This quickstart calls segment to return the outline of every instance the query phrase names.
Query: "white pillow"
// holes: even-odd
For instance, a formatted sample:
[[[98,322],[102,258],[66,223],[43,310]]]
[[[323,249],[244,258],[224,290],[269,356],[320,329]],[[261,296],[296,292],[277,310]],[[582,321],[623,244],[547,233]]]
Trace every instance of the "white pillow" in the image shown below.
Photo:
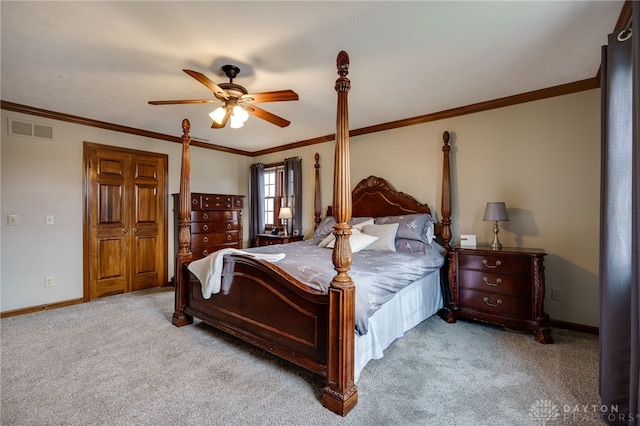
[[[395,241],[399,223],[392,223],[394,224],[374,225],[367,225],[363,227],[362,232],[368,235],[377,236],[379,239],[367,247],[367,250],[387,251],[392,252],[396,252]]]
[[[318,247],[325,248],[327,247],[332,248],[335,240],[335,236],[332,231],[331,233],[318,243]],[[359,231],[365,226],[374,224],[374,219],[372,218],[370,219],[352,226],[352,232]],[[328,245],[331,244],[331,246]]]
[[[357,229],[352,230],[352,234],[349,238],[352,253],[358,252],[366,248],[371,244],[378,240],[380,238],[375,236],[367,235],[362,233]],[[333,248],[335,244],[335,238],[333,242],[332,240],[327,246],[327,248]]]

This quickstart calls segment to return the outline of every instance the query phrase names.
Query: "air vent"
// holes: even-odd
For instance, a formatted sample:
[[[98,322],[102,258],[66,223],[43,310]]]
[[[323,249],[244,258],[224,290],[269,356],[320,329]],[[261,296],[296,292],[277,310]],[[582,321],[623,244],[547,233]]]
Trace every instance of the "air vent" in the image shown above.
[[[54,140],[53,130],[53,126],[34,123],[26,121],[9,118],[8,135],[33,137],[39,139]]]

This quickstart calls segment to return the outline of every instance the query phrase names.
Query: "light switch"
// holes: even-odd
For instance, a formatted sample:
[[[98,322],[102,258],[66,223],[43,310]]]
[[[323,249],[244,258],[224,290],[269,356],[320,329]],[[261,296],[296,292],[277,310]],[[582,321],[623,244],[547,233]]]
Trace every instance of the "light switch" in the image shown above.
[[[7,215],[7,225],[10,226],[18,226],[19,224],[19,216],[15,214],[11,214]]]
[[[51,225],[54,224],[54,215],[46,215],[46,223],[47,225]]]

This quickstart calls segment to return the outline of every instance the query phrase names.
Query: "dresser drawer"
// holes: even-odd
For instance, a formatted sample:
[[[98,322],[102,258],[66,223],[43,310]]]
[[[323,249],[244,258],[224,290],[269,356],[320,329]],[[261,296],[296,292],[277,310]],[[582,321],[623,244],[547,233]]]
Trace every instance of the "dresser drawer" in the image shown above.
[[[191,231],[192,235],[194,234],[215,232],[236,231],[240,229],[240,224],[237,222],[192,222],[191,227]]]
[[[239,233],[236,231],[229,231],[231,232],[215,233],[193,234],[191,243],[192,247],[206,245],[213,245],[235,243],[239,243]]]
[[[526,298],[531,296],[531,279],[529,275],[515,275],[492,273],[481,271],[460,269],[458,278],[459,286],[463,288],[516,297]]]
[[[193,255],[192,260],[196,260],[202,258],[219,250],[226,248],[235,248],[239,249],[241,248],[238,242],[233,242],[235,243],[222,244],[202,246],[193,246],[191,250]]]
[[[231,209],[234,205],[233,200],[233,196],[229,195],[203,194],[199,193],[191,193],[191,210],[200,209],[208,210],[215,209]]]
[[[473,254],[459,253],[458,260],[460,269],[473,269],[490,272],[498,273],[531,274],[531,262],[528,257],[518,256],[513,256],[486,254]]]
[[[199,222],[206,221],[213,222],[228,221],[232,221],[239,222],[239,211],[191,211],[191,222]]]
[[[484,313],[496,315],[504,315],[516,318],[531,317],[531,303],[530,298],[520,298],[477,291],[464,289],[460,289],[459,296],[461,304],[466,308]]]

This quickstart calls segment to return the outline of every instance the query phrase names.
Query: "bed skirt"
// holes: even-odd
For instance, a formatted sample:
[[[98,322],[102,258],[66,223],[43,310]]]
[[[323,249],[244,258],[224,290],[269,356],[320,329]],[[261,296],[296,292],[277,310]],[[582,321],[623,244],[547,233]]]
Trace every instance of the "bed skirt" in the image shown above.
[[[401,337],[408,331],[426,319],[437,313],[444,306],[440,284],[440,271],[437,271],[411,284],[400,291],[390,300],[383,305],[369,320],[369,329],[367,334],[360,336],[356,335],[355,344],[354,377],[356,383],[362,370],[371,359],[379,359],[383,357],[383,351],[393,343],[397,338]]]

